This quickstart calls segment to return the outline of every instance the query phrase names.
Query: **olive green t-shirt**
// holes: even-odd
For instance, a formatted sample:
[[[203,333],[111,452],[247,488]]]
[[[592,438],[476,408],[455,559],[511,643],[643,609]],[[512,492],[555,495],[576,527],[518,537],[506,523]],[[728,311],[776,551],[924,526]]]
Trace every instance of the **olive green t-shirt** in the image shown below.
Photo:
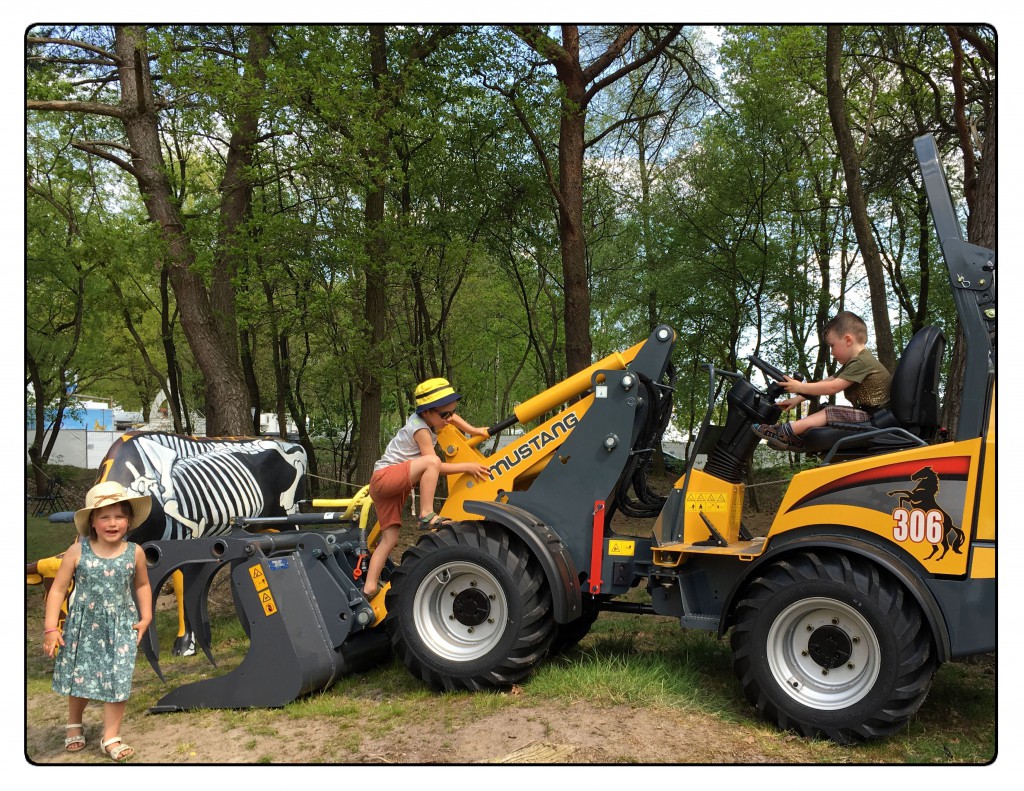
[[[835,374],[836,378],[841,378],[852,383],[843,390],[844,397],[856,408],[876,409],[888,405],[890,395],[891,375],[887,370],[866,347],[862,352],[844,366]]]

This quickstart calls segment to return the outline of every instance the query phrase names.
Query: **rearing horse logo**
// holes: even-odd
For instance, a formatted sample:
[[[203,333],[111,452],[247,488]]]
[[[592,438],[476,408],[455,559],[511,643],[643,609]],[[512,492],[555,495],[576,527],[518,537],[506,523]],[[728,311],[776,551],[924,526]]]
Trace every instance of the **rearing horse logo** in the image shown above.
[[[931,467],[925,466],[910,477],[917,483],[913,490],[896,490],[888,492],[888,496],[899,497],[899,507],[893,514],[897,522],[894,532],[898,540],[904,540],[908,537],[916,542],[925,539],[932,544],[932,551],[924,560],[932,559],[941,546],[942,552],[935,560],[941,560],[951,548],[955,554],[961,554],[961,548],[965,540],[965,532],[955,525],[952,518],[938,503],[936,498],[940,487],[940,479]],[[920,538],[915,534],[922,529],[923,533]],[[921,519],[915,519],[919,514]]]

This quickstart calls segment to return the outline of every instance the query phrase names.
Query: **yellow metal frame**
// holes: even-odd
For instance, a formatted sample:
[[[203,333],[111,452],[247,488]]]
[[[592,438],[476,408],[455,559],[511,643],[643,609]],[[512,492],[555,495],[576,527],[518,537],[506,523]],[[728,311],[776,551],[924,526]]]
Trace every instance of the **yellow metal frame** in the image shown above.
[[[480,437],[466,438],[456,427],[448,425],[438,433],[438,443],[445,461],[454,464],[469,462],[486,464],[491,470],[490,479],[476,482],[469,474],[448,475],[448,497],[440,511],[441,516],[456,520],[481,518],[465,511],[462,504],[469,500],[492,501],[499,500],[503,493],[526,489],[534,478],[550,463],[556,459],[558,449],[593,403],[594,395],[580,396],[592,388],[599,371],[624,371],[643,347],[644,341],[621,353],[614,353],[515,407],[514,414],[519,424],[529,423],[575,399],[579,399],[520,436],[512,443],[486,457],[477,448],[487,439]]]
[[[983,438],[936,444],[817,467],[794,475],[765,538],[746,540],[738,538],[745,485],[733,484],[699,470],[692,470],[688,483],[684,475],[675,484],[676,490],[686,487],[682,540],[653,547],[653,565],[669,568],[679,568],[688,558],[703,555],[728,555],[747,562],[765,553],[775,539],[798,530],[822,526],[837,527],[847,531],[862,531],[900,546],[930,574],[982,578],[995,578],[995,548],[990,546],[974,547],[974,541],[995,541],[995,397],[993,392],[986,434]],[[887,500],[890,491],[901,489],[916,470],[933,465],[957,468],[964,487],[962,500],[945,501],[954,523],[964,532],[965,540],[960,552],[948,551],[939,559],[933,555],[933,545],[920,537],[897,540],[895,510],[900,507],[898,499]],[[727,547],[706,543],[709,536],[708,523],[727,541]],[[857,497],[858,486],[873,484],[880,493],[873,498]],[[653,535],[663,535],[659,517]],[[844,491],[851,492],[842,503]]]

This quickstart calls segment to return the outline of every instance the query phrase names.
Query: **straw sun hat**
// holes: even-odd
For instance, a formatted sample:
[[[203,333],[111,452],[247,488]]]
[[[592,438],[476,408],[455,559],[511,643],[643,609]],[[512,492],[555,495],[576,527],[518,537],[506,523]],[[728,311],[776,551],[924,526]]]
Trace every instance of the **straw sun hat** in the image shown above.
[[[129,529],[135,529],[143,523],[149,515],[152,503],[149,495],[131,496],[120,483],[113,481],[106,481],[96,485],[89,490],[85,497],[86,506],[75,513],[74,520],[78,533],[83,536],[88,536],[90,532],[90,516],[92,511],[119,502],[126,502],[130,504],[132,513]]]

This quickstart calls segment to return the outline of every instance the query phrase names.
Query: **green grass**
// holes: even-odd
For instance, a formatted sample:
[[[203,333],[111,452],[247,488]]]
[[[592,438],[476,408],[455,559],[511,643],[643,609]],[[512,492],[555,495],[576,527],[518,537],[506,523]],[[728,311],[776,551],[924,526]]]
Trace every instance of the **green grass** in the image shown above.
[[[341,760],[358,749],[362,735],[382,739],[412,724],[428,725],[441,746],[446,734],[506,709],[582,702],[596,708],[622,706],[649,711],[656,718],[664,711],[712,718],[730,738],[752,741],[768,760],[837,764],[985,764],[995,756],[995,668],[992,656],[979,661],[946,663],[938,671],[931,691],[919,713],[903,731],[883,741],[843,748],[828,742],[797,739],[760,721],[746,702],[732,671],[728,641],[706,632],[681,630],[674,618],[603,612],[581,644],[544,664],[514,691],[434,694],[397,661],[340,679],[329,689],[296,700],[281,709],[176,713],[162,716],[180,718],[183,738],[179,748],[185,758],[192,749],[186,735],[191,722],[218,722],[225,731],[242,731],[239,745],[254,763],[288,763],[288,749],[269,755],[258,744],[296,722],[329,723],[338,733],[332,747],[336,752],[313,760]],[[160,662],[168,683],[158,680],[142,653],[128,712],[138,716],[173,688],[228,672],[241,662],[249,648],[245,633],[229,606],[210,613],[214,655],[219,667],[211,667],[204,656],[176,657],[170,653],[177,623],[174,610],[156,613],[160,645]],[[51,662],[39,653],[37,635],[42,623],[42,587],[27,589],[26,696],[50,695]],[[74,536],[72,526],[29,517],[26,532],[26,560],[48,557],[67,548]],[[686,761],[684,744],[670,760]],[[643,600],[643,591],[630,591],[628,599]]]
[[[542,665],[526,686],[530,696],[586,701],[598,706],[627,705],[698,712],[763,733],[766,743],[758,742],[769,756],[772,743],[778,740],[778,731],[759,720],[747,704],[733,674],[728,641],[705,632],[681,630],[673,619],[604,613],[581,644],[566,655]],[[946,663],[938,669],[930,692],[918,714],[903,731],[881,741],[846,747],[823,741],[801,740],[813,759],[824,763],[949,764],[986,764],[995,757],[995,673],[993,657],[983,657],[975,661]]]
[[[32,562],[37,560],[54,556],[67,550],[77,538],[77,533],[73,523],[52,523],[43,517],[27,517],[27,524],[25,534],[25,546],[26,562]]]

